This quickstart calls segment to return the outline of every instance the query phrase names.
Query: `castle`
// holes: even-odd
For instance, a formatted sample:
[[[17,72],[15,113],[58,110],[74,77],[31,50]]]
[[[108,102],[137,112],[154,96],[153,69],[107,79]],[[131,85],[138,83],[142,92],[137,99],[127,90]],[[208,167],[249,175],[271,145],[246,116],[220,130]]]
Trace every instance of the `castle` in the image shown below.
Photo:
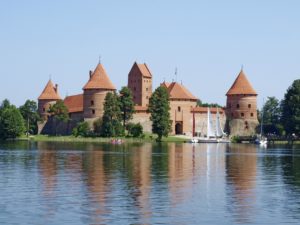
[[[255,134],[255,130],[258,124],[257,113],[257,94],[248,80],[242,69],[233,84],[227,93],[227,103],[225,108],[210,108],[213,121],[216,121],[217,111],[219,112],[222,126],[229,134],[243,136]],[[110,79],[101,63],[98,63],[94,71],[89,71],[89,78],[87,82],[83,87],[83,93],[66,97],[63,101],[68,109],[70,120],[65,124],[55,124],[55,131],[58,128],[60,134],[69,134],[79,121],[87,121],[91,127],[94,121],[103,116],[103,105],[105,97],[108,92],[115,92],[116,88]],[[208,108],[197,106],[197,98],[183,85],[177,82],[164,82],[160,85],[165,87],[169,93],[170,103],[170,112],[172,124],[171,135],[190,135],[205,136],[207,133],[207,118]],[[152,128],[152,124],[150,120],[150,115],[147,110],[150,98],[153,90],[152,83],[153,76],[149,68],[146,64],[139,64],[135,62],[132,67],[128,75],[128,87],[132,92],[135,105],[135,113],[131,122],[136,123],[140,123],[143,127],[145,132],[151,132]],[[57,101],[62,99],[59,94],[58,89],[58,85],[54,85],[50,79],[38,99],[38,108],[40,116],[43,118],[43,122],[39,124],[39,133],[44,134],[54,134],[54,125],[52,119],[48,111],[51,105]]]

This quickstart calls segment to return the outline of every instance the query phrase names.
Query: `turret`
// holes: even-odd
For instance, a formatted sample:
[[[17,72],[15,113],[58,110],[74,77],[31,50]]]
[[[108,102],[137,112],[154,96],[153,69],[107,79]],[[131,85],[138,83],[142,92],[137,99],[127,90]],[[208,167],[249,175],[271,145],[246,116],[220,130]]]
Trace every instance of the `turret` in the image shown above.
[[[58,92],[58,86],[57,84],[54,86],[51,80],[49,80],[40,96],[39,95],[38,102],[38,111],[41,117],[45,120],[47,120],[49,113],[48,113],[50,106],[54,104],[59,100],[61,100],[61,98]]]
[[[89,74],[89,79],[85,86],[83,88],[84,93],[83,96],[83,102],[84,118],[87,119],[92,119],[99,118],[103,116],[104,109],[103,108],[106,95],[109,92],[113,92],[117,89],[115,87],[109,78],[102,64],[100,62],[95,69],[94,72],[90,71]]]
[[[257,113],[257,94],[248,80],[243,70],[241,70],[238,76],[226,95],[227,99],[226,114],[228,122],[230,133],[232,135],[246,136],[255,134],[256,128],[258,124]]]
[[[138,64],[135,62],[132,67],[129,73],[128,78],[128,88],[132,91],[134,103],[139,106],[147,107],[149,103],[149,98],[151,97],[152,93],[152,75],[148,67],[145,63],[143,64]]]

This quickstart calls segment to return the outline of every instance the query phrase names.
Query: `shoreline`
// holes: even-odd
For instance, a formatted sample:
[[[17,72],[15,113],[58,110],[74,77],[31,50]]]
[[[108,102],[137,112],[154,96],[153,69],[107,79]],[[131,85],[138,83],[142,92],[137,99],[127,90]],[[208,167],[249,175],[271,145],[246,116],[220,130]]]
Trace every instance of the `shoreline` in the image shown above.
[[[111,143],[112,139],[120,139],[126,143],[151,143],[155,142],[156,136],[154,135],[147,135],[143,138],[123,137],[110,138],[102,137],[85,137],[63,136],[55,136],[39,135],[35,135],[37,136],[24,137],[18,138],[14,140],[21,141],[25,141],[46,142],[67,142],[88,143]],[[183,143],[187,141],[188,139],[182,137],[170,136],[169,137],[165,137],[162,139],[162,143],[167,143],[171,142],[178,143]]]

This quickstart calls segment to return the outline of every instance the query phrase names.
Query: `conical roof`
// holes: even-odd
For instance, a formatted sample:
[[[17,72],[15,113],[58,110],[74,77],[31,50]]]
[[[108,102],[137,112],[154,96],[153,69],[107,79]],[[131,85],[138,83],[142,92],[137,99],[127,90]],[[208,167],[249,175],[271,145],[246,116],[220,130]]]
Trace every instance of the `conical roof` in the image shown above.
[[[256,91],[253,88],[251,84],[247,78],[242,69],[238,76],[229,90],[226,95],[237,95],[246,94],[253,95],[257,95]]]
[[[54,86],[51,80],[49,80],[40,96],[39,97],[38,99],[41,100],[60,100],[61,98],[58,93],[58,91]]]
[[[169,95],[170,99],[190,100],[197,100],[197,98],[187,89],[181,84],[177,83],[178,82],[173,82],[169,84],[165,82],[161,84],[161,85],[167,88]]]
[[[83,88],[84,90],[89,89],[106,89],[113,90],[117,89],[115,87],[109,78],[102,64],[100,63],[99,63],[94,71],[91,76],[89,80]]]

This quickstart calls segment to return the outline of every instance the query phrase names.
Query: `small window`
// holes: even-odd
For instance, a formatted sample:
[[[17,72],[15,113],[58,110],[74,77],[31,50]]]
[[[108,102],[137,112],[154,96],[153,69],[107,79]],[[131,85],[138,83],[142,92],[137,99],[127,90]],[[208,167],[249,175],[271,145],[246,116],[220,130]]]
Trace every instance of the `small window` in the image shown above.
[[[241,113],[241,117],[244,117],[244,113]]]
[[[181,108],[182,107],[178,106],[178,112],[181,112]]]
[[[95,114],[95,110],[92,110],[92,114]]]
[[[238,103],[236,107],[239,109],[240,107],[240,105]]]
[[[136,91],[136,87],[132,88],[135,90],[133,91]]]
[[[251,117],[254,117],[254,113],[251,113]]]
[[[47,111],[45,110],[47,109],[43,108],[43,112]]]
[[[148,91],[148,88],[146,88],[146,91]]]
[[[251,104],[248,104],[248,108],[251,108]]]
[[[94,106],[94,102],[95,101],[91,100],[91,106]]]
[[[146,95],[146,99],[149,99],[148,95],[147,97]]]

